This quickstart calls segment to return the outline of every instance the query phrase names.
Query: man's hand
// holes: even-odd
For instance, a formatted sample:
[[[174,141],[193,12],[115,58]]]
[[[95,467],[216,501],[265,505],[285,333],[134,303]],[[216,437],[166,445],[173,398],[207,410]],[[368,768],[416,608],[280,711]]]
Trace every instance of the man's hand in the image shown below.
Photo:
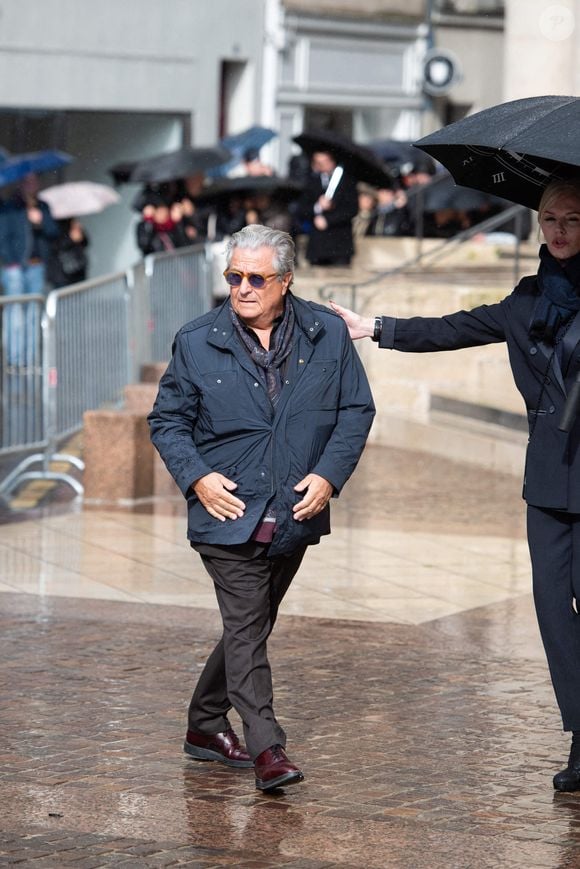
[[[345,308],[330,300],[330,305],[335,312],[344,320],[348,328],[351,339],[355,340],[365,337],[372,337],[374,332],[374,318],[365,318],[346,308]]]
[[[193,483],[191,487],[202,504],[211,516],[223,522],[227,519],[234,519],[242,517],[246,506],[244,502],[234,496],[231,492],[237,488],[237,484],[218,472],[211,472]]]
[[[316,215],[313,220],[314,226],[320,231],[325,231],[328,227],[328,223],[326,219],[323,215]]]
[[[300,493],[306,491],[304,497],[293,507],[294,519],[298,521],[302,521],[313,517],[322,511],[328,503],[333,493],[333,486],[325,479],[318,475],[311,473],[294,486],[294,490]]]

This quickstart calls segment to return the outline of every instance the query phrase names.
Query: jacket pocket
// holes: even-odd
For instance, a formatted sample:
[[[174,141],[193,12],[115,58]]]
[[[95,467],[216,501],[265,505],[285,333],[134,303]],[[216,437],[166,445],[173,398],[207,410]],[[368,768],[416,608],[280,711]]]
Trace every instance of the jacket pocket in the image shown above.
[[[299,385],[299,406],[295,409],[298,414],[305,410],[312,411],[337,411],[339,396],[339,380],[337,376],[337,359],[317,360],[310,362]]]
[[[239,416],[238,371],[219,371],[204,373],[202,380],[202,392],[201,411],[206,413],[209,420],[214,422],[233,419]]]

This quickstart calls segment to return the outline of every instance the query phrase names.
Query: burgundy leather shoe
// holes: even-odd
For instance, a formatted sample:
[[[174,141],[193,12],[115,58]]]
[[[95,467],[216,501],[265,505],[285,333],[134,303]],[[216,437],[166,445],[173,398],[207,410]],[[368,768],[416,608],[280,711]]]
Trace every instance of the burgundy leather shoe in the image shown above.
[[[281,745],[273,745],[258,756],[254,763],[257,788],[264,791],[303,781],[304,777],[300,769],[290,761]]]
[[[232,728],[216,734],[207,735],[188,730],[184,745],[184,752],[196,760],[211,761],[217,761],[229,766],[239,768],[249,768],[254,766],[250,756],[245,749],[241,747],[239,740]]]

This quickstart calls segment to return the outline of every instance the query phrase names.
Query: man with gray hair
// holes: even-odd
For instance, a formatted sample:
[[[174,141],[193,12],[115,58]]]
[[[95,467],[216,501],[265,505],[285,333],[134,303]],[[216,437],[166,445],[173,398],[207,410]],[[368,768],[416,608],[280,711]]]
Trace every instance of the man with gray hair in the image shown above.
[[[302,772],[285,754],[286,736],[273,711],[273,688],[266,646],[281,602],[309,546],[330,532],[329,500],[339,493],[360,459],[374,415],[374,406],[366,376],[342,319],[321,305],[301,300],[290,291],[294,275],[294,243],[286,232],[252,224],[235,233],[227,244],[225,279],[231,294],[220,307],[185,325],[176,336],[171,363],[161,380],[156,402],[149,418],[152,440],[188,502],[188,539],[199,554],[214,584],[223,623],[223,635],[206,662],[191,701],[184,751],[195,760],[215,760],[233,767],[254,767],[257,787],[264,791],[304,780]],[[247,751],[241,745],[226,716],[233,706],[242,720]]]

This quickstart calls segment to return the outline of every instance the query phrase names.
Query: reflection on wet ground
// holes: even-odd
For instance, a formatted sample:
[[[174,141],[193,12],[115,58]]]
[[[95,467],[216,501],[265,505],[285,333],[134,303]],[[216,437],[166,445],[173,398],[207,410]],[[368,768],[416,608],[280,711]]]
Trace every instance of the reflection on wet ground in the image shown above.
[[[288,753],[305,769],[306,783],[269,796],[254,790],[253,772],[188,761],[180,750],[190,689],[220,630],[209,582],[184,541],[183,505],[177,503],[145,512],[28,514],[27,521],[0,525],[2,681],[0,783],[3,816],[0,864],[104,866],[289,867],[296,869],[383,867],[580,867],[580,795],[553,794],[551,778],[567,754],[533,615],[519,479],[414,453],[370,447],[357,474],[334,507],[335,532],[311,551],[289,594],[271,642],[277,709],[289,736]]]

